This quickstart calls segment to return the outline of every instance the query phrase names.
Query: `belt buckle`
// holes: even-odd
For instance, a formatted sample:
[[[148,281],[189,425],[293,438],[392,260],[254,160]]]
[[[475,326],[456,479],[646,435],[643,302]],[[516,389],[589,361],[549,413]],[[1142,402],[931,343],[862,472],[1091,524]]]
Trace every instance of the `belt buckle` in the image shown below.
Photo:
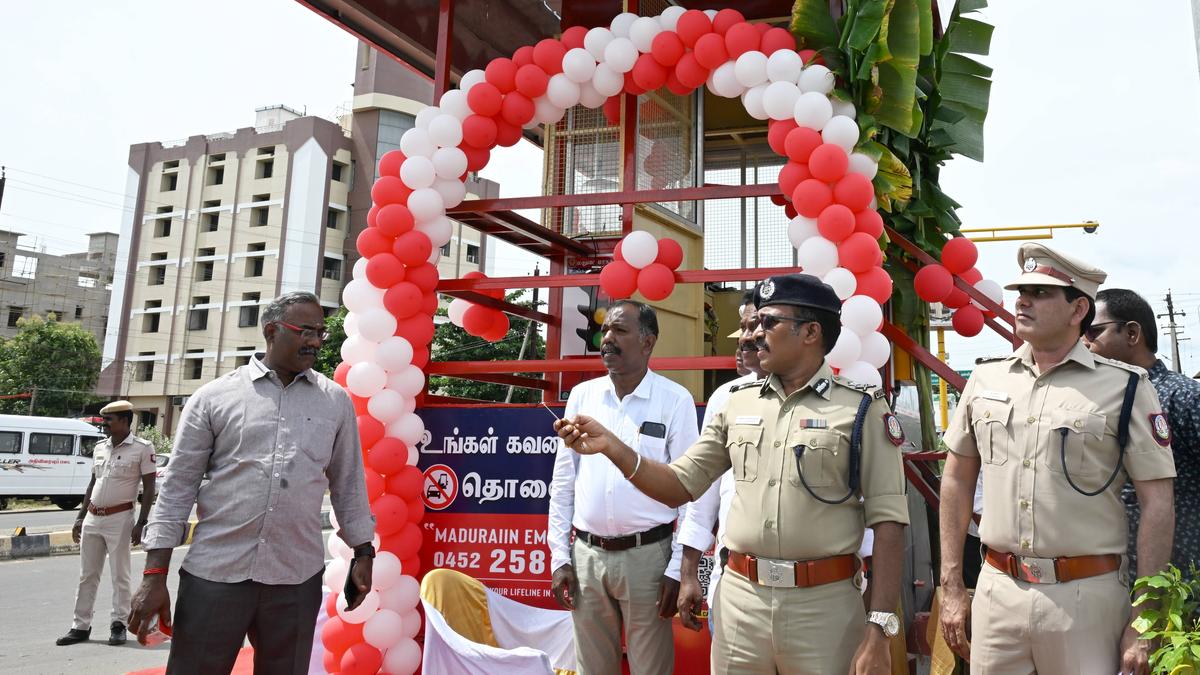
[[[758,582],[762,585],[773,587],[796,587],[796,580],[795,563],[791,561],[785,561],[766,558],[756,558]]]
[[[1019,579],[1030,583],[1041,584],[1050,584],[1058,582],[1054,558],[1038,558],[1022,556],[1014,556],[1016,570],[1014,576]]]

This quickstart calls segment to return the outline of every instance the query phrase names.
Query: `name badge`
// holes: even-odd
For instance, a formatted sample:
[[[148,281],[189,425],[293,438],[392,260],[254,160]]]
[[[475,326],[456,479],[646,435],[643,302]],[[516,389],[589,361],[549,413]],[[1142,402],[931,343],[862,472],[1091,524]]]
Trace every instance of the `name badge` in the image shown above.
[[[980,392],[979,396],[983,398],[1000,402],[1006,402],[1010,399],[1007,393],[993,390],[987,390]]]
[[[762,425],[762,418],[758,416],[753,416],[743,415],[741,416],[737,416],[735,420],[735,424]]]

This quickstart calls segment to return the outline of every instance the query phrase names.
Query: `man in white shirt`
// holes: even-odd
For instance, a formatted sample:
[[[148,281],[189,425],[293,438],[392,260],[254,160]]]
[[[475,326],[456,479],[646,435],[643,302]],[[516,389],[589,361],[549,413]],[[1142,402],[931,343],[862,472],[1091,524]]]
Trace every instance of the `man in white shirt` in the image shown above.
[[[579,675],[604,675],[621,672],[621,642],[623,633],[632,675],[671,674],[674,660],[671,618],[675,614],[679,582],[680,546],[674,539],[674,522],[686,508],[672,509],[641,493],[613,464],[602,457],[580,456],[560,446],[551,483],[548,531],[554,597],[563,608],[572,610]],[[582,412],[596,418],[644,457],[663,462],[677,460],[698,437],[695,404],[687,389],[647,369],[658,334],[658,322],[653,308],[627,299],[610,305],[602,325],[601,356],[609,375],[582,383],[571,389],[564,416],[569,419]]]

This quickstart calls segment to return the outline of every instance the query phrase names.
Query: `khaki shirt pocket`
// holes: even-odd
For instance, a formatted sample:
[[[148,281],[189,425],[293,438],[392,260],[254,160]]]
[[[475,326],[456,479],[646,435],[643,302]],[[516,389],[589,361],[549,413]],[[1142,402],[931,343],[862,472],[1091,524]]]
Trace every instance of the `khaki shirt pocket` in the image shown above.
[[[760,447],[763,431],[762,426],[734,425],[728,429],[726,446],[730,456],[732,469],[736,481],[753,481],[757,479],[759,465],[761,458],[761,451]]]
[[[836,484],[843,486],[847,485],[848,458],[843,451],[848,452],[848,446],[843,449],[841,435],[835,431],[804,429],[795,434],[788,449],[788,473],[791,484],[797,487],[801,485],[800,477],[802,471],[804,482],[811,488],[826,487]],[[799,460],[796,459],[796,446],[803,446],[804,450]]]
[[[971,405],[971,420],[976,439],[976,443],[982,463],[995,466],[1003,465],[1008,461],[1010,450],[1010,437],[1009,428],[1013,408],[1012,404],[980,399],[976,399]]]
[[[119,458],[114,455],[109,456],[103,465],[103,475],[115,478],[126,478],[138,476],[139,462],[137,457],[131,453]]]
[[[1063,473],[1063,459],[1065,454],[1066,467],[1073,479],[1084,477],[1097,477],[1111,473],[1115,467],[1116,457],[1115,453],[1116,443],[1103,444],[1106,426],[1106,416],[1102,413],[1065,409],[1055,409],[1050,412],[1050,430],[1044,451],[1044,463],[1052,472]]]
[[[305,455],[311,459],[323,468],[329,465],[331,457],[335,431],[335,425],[332,420],[324,418],[304,416],[301,427],[303,436],[297,440]]]

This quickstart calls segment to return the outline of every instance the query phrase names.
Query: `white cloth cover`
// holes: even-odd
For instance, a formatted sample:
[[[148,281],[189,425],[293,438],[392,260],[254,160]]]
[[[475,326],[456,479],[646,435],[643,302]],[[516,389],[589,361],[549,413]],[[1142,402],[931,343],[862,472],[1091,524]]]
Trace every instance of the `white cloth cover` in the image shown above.
[[[495,675],[499,673],[510,673],[514,675],[553,675],[550,659],[546,653],[529,647],[499,648],[470,641],[453,631],[439,611],[423,600],[426,619],[422,673],[433,675],[452,673],[464,675]],[[569,612],[563,612],[567,617],[566,627],[569,637],[571,628]],[[493,612],[493,631],[501,623]]]

